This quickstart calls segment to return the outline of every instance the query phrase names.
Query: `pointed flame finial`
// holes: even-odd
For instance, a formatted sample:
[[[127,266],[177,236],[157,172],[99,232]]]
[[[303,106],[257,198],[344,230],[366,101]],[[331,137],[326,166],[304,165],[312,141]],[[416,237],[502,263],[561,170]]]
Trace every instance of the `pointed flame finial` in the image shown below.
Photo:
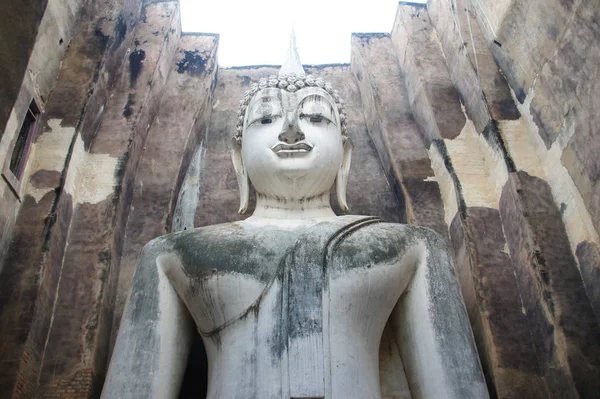
[[[304,75],[305,73],[299,58],[296,42],[295,30],[293,26],[290,33],[289,47],[284,61],[279,72],[279,77],[286,75],[294,74],[295,76]]]

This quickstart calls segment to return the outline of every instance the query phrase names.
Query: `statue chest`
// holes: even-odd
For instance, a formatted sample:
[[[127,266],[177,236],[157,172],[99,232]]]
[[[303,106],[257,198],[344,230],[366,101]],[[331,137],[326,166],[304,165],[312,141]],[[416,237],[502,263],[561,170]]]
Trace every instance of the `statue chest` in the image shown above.
[[[397,261],[380,264],[366,264],[359,267],[345,268],[339,265],[334,269],[296,259],[291,261],[289,255],[276,262],[265,262],[264,268],[268,269],[270,276],[243,273],[239,271],[223,271],[213,267],[208,274],[205,266],[200,271],[188,266],[179,265],[182,271],[177,278],[170,279],[192,314],[201,333],[206,336],[224,333],[226,329],[252,314],[269,313],[271,317],[286,325],[281,327],[284,334],[291,338],[322,332],[324,320],[334,317],[340,321],[347,317],[347,323],[355,323],[355,319],[363,318],[365,312],[373,313],[374,308],[383,310],[385,320],[399,296],[398,287],[402,286],[402,267]],[[241,270],[245,269],[243,265],[236,265]]]
[[[224,383],[210,386],[220,386],[221,397],[262,397],[313,398],[328,397],[327,392],[337,386],[348,386],[348,375],[355,375],[357,397],[376,397],[379,389],[377,357],[380,339],[386,322],[400,295],[398,288],[402,286],[402,267],[399,263],[372,264],[350,269],[315,269],[313,265],[300,263],[298,259],[292,262],[284,260],[273,267],[273,278],[266,280],[242,273],[222,273],[217,271],[209,276],[190,276],[178,283],[177,292],[186,292],[184,299],[204,340],[215,379]]]
[[[333,224],[298,234],[285,236],[277,232],[268,237],[253,236],[251,241],[244,241],[244,237],[231,235],[219,237],[219,243],[212,244],[202,237],[175,247],[179,260],[167,268],[167,275],[190,311],[204,340],[209,360],[210,397],[321,398],[328,397],[379,398],[378,351],[382,332],[407,280],[406,267],[402,265],[396,245],[376,237],[367,229],[354,230],[346,235],[347,220],[341,220],[338,225]],[[236,246],[231,250],[229,237]],[[259,234],[272,234],[263,229]]]

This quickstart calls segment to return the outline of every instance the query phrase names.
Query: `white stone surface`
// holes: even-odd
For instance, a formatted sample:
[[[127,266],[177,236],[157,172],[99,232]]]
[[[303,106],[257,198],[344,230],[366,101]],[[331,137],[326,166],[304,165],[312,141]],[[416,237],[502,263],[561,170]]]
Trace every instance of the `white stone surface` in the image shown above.
[[[478,134],[473,123],[465,113],[466,122],[461,132],[456,138],[444,140],[455,173],[461,185],[463,199],[467,207],[485,207],[498,209],[502,189],[508,178],[508,173],[505,162],[500,152],[492,148],[482,134]],[[439,183],[445,211],[445,222],[449,226],[458,211],[458,207],[455,184],[444,163],[443,156],[434,144],[428,150],[435,176],[435,180]]]
[[[261,89],[248,104],[241,140],[235,141],[232,156],[241,192],[240,211],[246,209],[250,183],[258,193],[255,213],[244,221],[190,230],[161,237],[148,244],[141,255],[118,337],[102,397],[176,398],[185,362],[184,350],[189,338],[182,309],[187,308],[202,335],[209,361],[208,398],[293,398],[374,399],[382,397],[379,356],[381,339],[386,324],[390,319],[402,362],[387,362],[400,368],[384,371],[403,380],[402,361],[413,398],[484,398],[488,396],[459,287],[451,261],[442,239],[429,230],[413,226],[386,224],[374,218],[351,216],[337,217],[329,206],[329,192],[337,179],[343,202],[352,146],[341,133],[340,116],[330,93],[315,86],[292,92],[275,88]]]
[[[50,129],[39,136],[35,143],[32,144],[29,156],[28,168],[25,172],[25,177],[23,181],[29,181],[29,177],[40,170],[54,171],[62,173],[65,163],[66,156],[75,132],[75,128],[61,126],[61,119],[51,119],[47,121]],[[34,197],[37,202],[48,192],[53,190],[53,187],[37,188],[30,184],[26,188],[26,193]]]
[[[118,159],[107,154],[94,154],[85,151],[83,142],[81,136],[77,136],[73,149],[65,183],[65,190],[71,194],[75,203],[83,203],[96,204],[106,199],[113,193],[116,182],[115,170],[117,169]]]
[[[453,167],[461,184],[464,201],[468,207],[486,207],[498,209],[502,189],[508,178],[508,174],[505,162],[500,151],[494,150],[485,139],[483,135],[478,133],[473,123],[465,113],[466,123],[459,136],[452,140],[444,139]]]
[[[442,155],[435,145],[431,145],[428,151],[429,157],[431,161],[431,166],[434,172],[434,178],[429,178],[429,180],[433,180],[438,182],[444,208],[444,219],[447,225],[450,226],[453,219],[459,210],[458,205],[458,201],[455,184],[451,176],[444,163],[444,160]]]
[[[173,232],[190,229],[194,228],[194,218],[200,195],[200,178],[202,170],[202,162],[206,149],[204,146],[203,140],[194,155],[186,173],[178,198],[174,213],[172,227]],[[208,127],[206,127],[205,139],[208,134]]]
[[[389,320],[382,334],[379,350],[379,374],[382,398],[385,399],[410,399],[411,397],[402,362],[392,327]]]
[[[538,132],[538,128],[533,119],[530,109],[535,93],[532,88],[523,104],[514,99],[522,116],[518,121],[502,121],[501,131],[517,167],[535,176],[546,180],[551,188],[555,203],[559,209],[563,209],[562,216],[573,253],[575,254],[578,244],[585,241],[600,244],[600,237],[593,224],[591,216],[579,191],[561,159],[563,151],[574,131],[572,126],[564,129],[548,150]]]

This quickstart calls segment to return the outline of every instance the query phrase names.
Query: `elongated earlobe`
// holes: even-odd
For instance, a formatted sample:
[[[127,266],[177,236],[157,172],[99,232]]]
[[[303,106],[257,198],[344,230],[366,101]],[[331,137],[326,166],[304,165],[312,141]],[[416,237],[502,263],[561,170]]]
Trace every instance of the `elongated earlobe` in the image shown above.
[[[241,142],[234,138],[231,152],[232,156],[232,160],[236,174],[239,189],[240,193],[240,206],[238,212],[239,214],[243,214],[247,211],[249,202],[250,188],[249,180],[247,172],[244,166],[242,161],[241,150]]]
[[[345,212],[349,210],[346,199],[346,195],[347,181],[350,167],[351,163],[351,159],[353,144],[350,138],[343,136],[343,148],[344,152],[342,164],[339,169],[337,174],[336,183],[336,194],[337,200],[341,210]]]

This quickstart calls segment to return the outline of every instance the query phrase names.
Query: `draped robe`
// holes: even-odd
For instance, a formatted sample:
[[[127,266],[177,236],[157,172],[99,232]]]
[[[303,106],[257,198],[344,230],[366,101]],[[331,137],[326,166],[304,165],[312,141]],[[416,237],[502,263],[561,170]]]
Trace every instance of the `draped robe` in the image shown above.
[[[376,217],[343,216],[302,228],[286,229],[241,222],[212,226],[163,236],[147,246],[141,256],[116,346],[124,361],[112,361],[103,397],[177,397],[186,351],[189,347],[186,323],[193,323],[203,338],[209,361],[208,398],[381,398],[378,360],[380,340],[385,326],[393,312],[414,317],[415,322],[396,321],[396,338],[401,351],[415,370],[406,370],[413,397],[433,397],[427,392],[448,392],[447,397],[486,397],[486,391],[462,300],[451,263],[444,248],[427,248],[439,245],[439,239],[430,230],[409,226],[384,223]],[[129,385],[119,380],[129,373],[144,376]],[[413,292],[407,300],[399,301],[404,291]],[[434,365],[419,365],[424,359]],[[423,381],[426,373],[432,382]],[[412,301],[411,295],[422,300]]]

